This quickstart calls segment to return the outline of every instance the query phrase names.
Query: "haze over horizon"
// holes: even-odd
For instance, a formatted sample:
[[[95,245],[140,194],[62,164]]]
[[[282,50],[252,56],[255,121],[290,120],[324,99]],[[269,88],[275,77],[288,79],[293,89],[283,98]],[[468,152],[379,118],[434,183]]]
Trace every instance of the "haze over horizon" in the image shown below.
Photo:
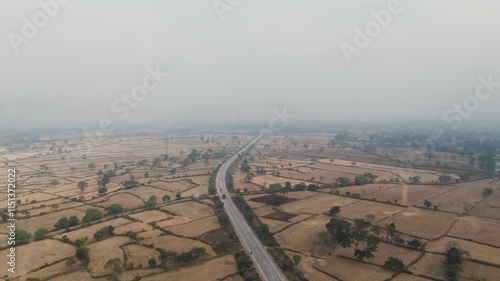
[[[158,65],[169,74],[136,108],[131,109],[124,121],[173,120],[228,122],[267,120],[275,107],[280,110],[285,107],[300,120],[351,120],[363,122],[378,120],[443,120],[443,113],[473,94],[479,83],[478,78],[492,76],[492,81],[500,81],[500,35],[500,2],[490,0],[472,1],[401,1],[402,12],[392,16],[391,23],[348,63],[339,47],[342,42],[352,44],[356,26],[361,28],[374,19],[370,12],[386,9],[388,1],[277,1],[243,1],[221,21],[210,0],[195,4],[179,1],[71,1],[43,28],[16,54],[7,36],[11,32],[21,34],[23,16],[29,19],[40,9],[37,1],[22,0],[3,3],[0,13],[0,32],[5,37],[0,42],[0,109],[4,115],[0,123],[40,124],[49,123],[95,122],[105,118],[119,121],[121,114],[112,111],[112,103],[141,83],[149,67],[154,68]],[[499,117],[500,87],[463,123],[493,121]]]

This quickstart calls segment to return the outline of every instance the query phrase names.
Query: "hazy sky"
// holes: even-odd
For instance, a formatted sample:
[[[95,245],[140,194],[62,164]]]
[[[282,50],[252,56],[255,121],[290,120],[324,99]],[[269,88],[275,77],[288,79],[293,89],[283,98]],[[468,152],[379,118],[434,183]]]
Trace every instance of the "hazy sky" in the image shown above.
[[[221,120],[271,117],[273,107],[287,109],[301,119],[372,120],[383,118],[406,119],[418,118],[441,119],[445,111],[474,93],[479,83],[478,77],[492,75],[494,81],[500,81],[500,2],[496,0],[400,0],[401,12],[392,16],[391,21],[348,63],[339,46],[343,42],[354,45],[355,27],[363,29],[373,18],[371,11],[387,10],[388,1],[370,0],[243,0],[223,14],[224,20],[220,19],[212,0],[195,1],[165,0],[73,0],[66,4],[25,44],[21,44],[16,55],[9,38],[14,33],[22,37],[23,16],[33,22],[33,15],[42,10],[36,0],[0,0],[0,98],[1,122],[41,122],[99,120],[103,118],[118,120],[121,115],[111,109],[113,102],[139,85],[147,74],[146,67],[159,65],[170,75],[126,116],[130,120],[153,119],[212,118]],[[499,119],[500,87],[472,113],[471,118]],[[239,1],[217,0],[223,3]]]

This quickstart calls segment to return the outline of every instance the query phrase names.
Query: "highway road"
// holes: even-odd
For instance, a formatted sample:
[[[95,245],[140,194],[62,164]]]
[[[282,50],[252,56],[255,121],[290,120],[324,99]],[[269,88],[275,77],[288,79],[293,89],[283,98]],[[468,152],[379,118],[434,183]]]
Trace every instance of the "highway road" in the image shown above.
[[[287,280],[270,255],[267,251],[265,247],[260,241],[238,209],[232,200],[226,186],[225,177],[227,170],[232,163],[238,159],[238,154],[244,152],[261,138],[263,135],[259,135],[241,150],[225,162],[219,169],[216,179],[216,184],[219,196],[224,203],[224,208],[229,218],[231,223],[244,247],[247,252],[252,259],[256,268],[259,272],[263,280],[268,281],[274,281]],[[226,195],[226,199],[222,199],[222,195]]]

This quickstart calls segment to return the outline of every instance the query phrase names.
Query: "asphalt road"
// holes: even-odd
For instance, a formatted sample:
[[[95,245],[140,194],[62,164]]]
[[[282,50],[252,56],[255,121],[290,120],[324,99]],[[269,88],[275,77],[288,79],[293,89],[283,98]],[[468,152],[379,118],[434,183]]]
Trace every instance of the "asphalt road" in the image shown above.
[[[221,166],[216,177],[216,184],[219,196],[224,203],[224,208],[229,218],[231,223],[244,247],[247,252],[252,259],[263,280],[268,281],[274,281],[287,280],[270,255],[267,251],[265,247],[260,241],[247,222],[239,211],[234,203],[231,199],[230,195],[226,187],[225,176],[229,167],[234,161],[238,159],[238,153],[234,155]],[[239,152],[243,152],[259,140],[263,135],[259,135]],[[226,194],[226,199],[222,199],[222,194]]]

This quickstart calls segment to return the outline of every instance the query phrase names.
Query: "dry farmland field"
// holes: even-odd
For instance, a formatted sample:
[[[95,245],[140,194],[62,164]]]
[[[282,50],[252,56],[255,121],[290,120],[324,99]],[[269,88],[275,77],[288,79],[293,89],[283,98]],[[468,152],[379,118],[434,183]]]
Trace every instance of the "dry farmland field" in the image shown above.
[[[457,244],[471,255],[465,257],[458,281],[497,281],[500,274],[500,181],[477,174],[467,158],[457,154],[436,152],[433,160],[416,167],[399,160],[410,155],[410,148],[377,148],[365,150],[367,136],[360,133],[349,141],[332,143],[337,134],[318,133],[300,134],[267,134],[231,168],[234,196],[241,196],[246,204],[245,215],[270,251],[282,261],[294,262],[292,269],[300,281],[414,281],[445,280],[444,260],[447,247]],[[0,166],[16,168],[18,175],[17,227],[31,234],[16,250],[18,271],[7,280],[109,280],[113,277],[117,280],[220,280],[231,281],[254,280],[239,270],[235,254],[243,248],[241,242],[221,213],[221,200],[209,195],[210,173],[255,136],[246,132],[192,131],[187,129],[178,131],[146,130],[95,139],[90,142],[74,133],[48,135],[28,146],[0,147]],[[5,265],[8,239],[7,221],[0,224],[0,261]],[[368,238],[378,241],[372,257],[363,257],[361,262],[354,254],[367,249]],[[389,269],[385,263],[392,256],[403,262],[404,271]],[[355,181],[368,173],[377,176],[363,184]],[[7,206],[7,194],[0,194],[0,205]],[[76,255],[77,251],[88,251],[88,260]],[[442,175],[450,175],[450,182],[437,182]],[[462,172],[469,173],[467,182],[459,179]],[[348,184],[340,185],[337,180],[341,177],[347,178]],[[410,177],[419,176],[419,182],[412,183]],[[485,195],[484,188],[491,188],[493,193]],[[6,178],[2,174],[0,180],[6,185]],[[340,243],[353,242],[343,248]]]
[[[241,246],[231,227],[220,224],[216,216],[215,204],[211,197],[197,201],[198,197],[208,195],[209,174],[229,156],[249,141],[253,137],[245,134],[200,133],[173,135],[165,135],[158,131],[153,131],[144,136],[135,135],[97,139],[90,143],[85,139],[70,135],[60,136],[47,136],[45,140],[11,154],[7,149],[0,148],[0,159],[3,167],[15,168],[18,175],[17,197],[18,221],[16,226],[32,235],[27,244],[18,245],[16,251],[18,268],[10,280],[71,280],[108,280],[113,270],[109,263],[113,262],[123,269],[118,280],[131,280],[140,275],[143,280],[163,280],[172,278],[176,280],[238,280],[238,272],[233,255]],[[0,249],[2,264],[6,263],[8,229],[5,221],[0,232]],[[175,257],[183,254],[187,256],[196,246],[205,252],[202,256],[182,261]],[[88,248],[88,263],[79,260],[75,255],[79,248]],[[63,220],[73,216],[77,218],[77,225],[65,225]],[[1,194],[0,205],[7,206],[7,194]],[[169,260],[161,260],[162,250],[172,255]],[[194,151],[199,154],[186,164],[187,156]],[[42,228],[46,229],[39,237],[34,235]],[[158,266],[151,268],[150,263],[153,258]],[[109,181],[102,184],[105,174]],[[62,229],[57,229],[57,223],[62,223]],[[0,181],[7,184],[3,174]],[[110,206],[118,207],[111,212]]]

